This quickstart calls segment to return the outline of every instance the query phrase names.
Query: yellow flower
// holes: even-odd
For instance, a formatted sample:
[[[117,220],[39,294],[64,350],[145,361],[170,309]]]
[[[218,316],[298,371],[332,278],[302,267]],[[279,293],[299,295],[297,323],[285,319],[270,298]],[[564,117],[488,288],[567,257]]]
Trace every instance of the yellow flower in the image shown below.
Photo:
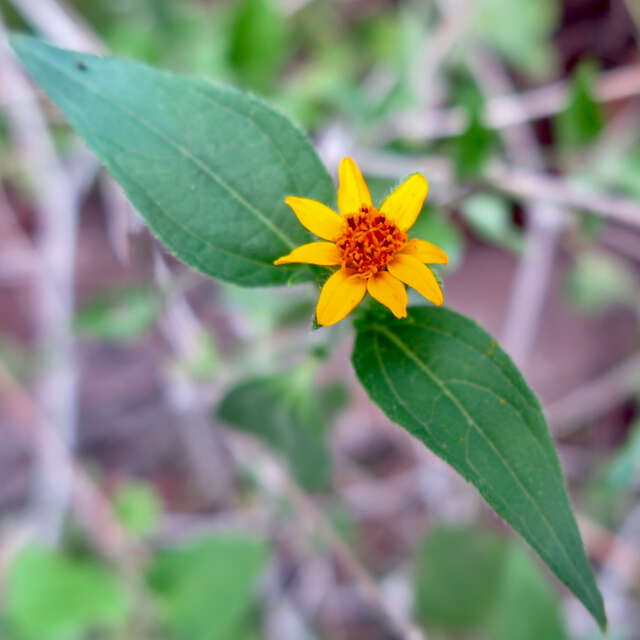
[[[422,175],[415,173],[389,195],[378,210],[373,206],[369,190],[359,169],[353,160],[347,157],[341,161],[339,172],[338,205],[341,216],[322,203],[309,199],[291,196],[284,200],[293,210],[301,224],[314,234],[328,242],[314,242],[303,245],[275,261],[275,265],[298,263],[342,267],[329,277],[322,289],[316,309],[317,322],[326,327],[343,319],[361,302],[367,292],[375,299],[390,309],[396,317],[402,318],[407,316],[407,294],[404,284],[409,285],[434,304],[442,305],[443,294],[436,278],[426,264],[447,264],[448,260],[446,253],[433,244],[416,238],[410,240],[406,233],[415,222],[421,210],[428,191],[428,183]]]

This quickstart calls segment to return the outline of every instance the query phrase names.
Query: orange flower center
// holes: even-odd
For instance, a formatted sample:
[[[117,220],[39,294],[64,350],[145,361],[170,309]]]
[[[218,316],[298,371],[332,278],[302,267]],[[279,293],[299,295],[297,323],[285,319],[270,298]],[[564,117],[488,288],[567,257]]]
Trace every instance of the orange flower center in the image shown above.
[[[358,212],[345,216],[345,230],[335,243],[341,254],[343,267],[353,269],[364,276],[369,277],[384,269],[398,250],[402,248],[408,241],[407,235],[375,208],[363,205]]]

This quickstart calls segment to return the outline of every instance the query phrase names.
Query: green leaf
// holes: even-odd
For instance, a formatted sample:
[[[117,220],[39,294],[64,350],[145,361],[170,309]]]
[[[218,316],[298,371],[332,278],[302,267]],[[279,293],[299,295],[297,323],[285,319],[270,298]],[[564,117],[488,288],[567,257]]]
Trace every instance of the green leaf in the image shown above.
[[[277,9],[271,0],[244,0],[238,5],[231,29],[230,46],[228,55],[230,63],[242,81],[259,91],[267,91],[272,88],[287,51],[288,37],[287,23],[285,18]]]
[[[426,536],[418,552],[416,563],[416,614],[427,628],[438,627],[459,631],[474,629],[486,618],[498,594],[499,583],[506,550],[504,541],[492,533],[473,526],[440,526]]]
[[[502,571],[499,593],[490,625],[492,632],[489,636],[494,640],[563,640],[567,638],[561,613],[558,604],[558,597],[545,577],[526,552],[514,543],[508,547]]]
[[[314,272],[306,267],[274,267],[273,260],[312,239],[283,200],[288,195],[304,196],[331,204],[335,196],[331,179],[306,138],[285,118],[258,99],[228,87],[157,70],[135,63],[87,55],[55,48],[29,37],[15,36],[10,40],[23,64],[113,174],[159,239],[184,262],[210,275],[245,286],[284,284],[293,278],[312,281]]]
[[[556,116],[554,123],[554,130],[561,144],[566,147],[579,146],[592,141],[596,138],[604,123],[604,119],[601,107],[596,101],[596,96],[594,87],[597,77],[597,67],[589,62],[583,62],[576,67],[571,80],[571,86],[566,108]]]
[[[5,610],[8,620],[21,635],[36,640],[68,640],[88,631],[113,626],[124,621],[128,610],[128,599],[124,588],[108,570],[91,560],[68,557],[61,553],[33,546],[24,549],[15,560],[8,574]]]
[[[216,535],[201,539],[182,548],[160,551],[155,557],[148,576],[150,588],[157,595],[168,622],[179,640],[232,640],[252,601],[255,583],[267,557],[267,547],[263,542],[242,536]]]
[[[115,512],[121,522],[128,532],[137,536],[146,536],[154,530],[161,512],[161,506],[159,498],[151,485],[137,482],[131,482],[120,487],[114,496],[114,506]]]
[[[159,309],[159,301],[157,293],[151,288],[140,287],[112,290],[97,296],[84,305],[78,312],[74,320],[74,329],[79,334],[89,336],[103,340],[124,341],[132,340],[142,335],[154,325]]]
[[[222,400],[217,410],[218,416],[232,426],[255,434],[284,455],[296,480],[305,488],[311,491],[326,489],[330,485],[331,473],[331,459],[325,440],[327,408],[321,406],[310,379],[306,374],[295,373],[276,376],[253,378],[240,383],[229,391]]]
[[[517,252],[521,251],[523,247],[523,237],[521,232],[512,224],[511,211],[508,201],[497,195],[486,193],[480,193],[471,196],[462,203],[461,209],[463,216],[478,236],[490,242]]]
[[[554,572],[584,604],[602,627],[606,624],[603,602],[594,580],[570,506],[559,462],[539,403],[512,362],[489,335],[469,319],[448,309],[411,308],[407,319],[398,321],[387,314],[365,313],[357,323],[357,336],[353,354],[353,364],[360,380],[372,398],[392,420],[404,427],[473,484],[496,512],[527,540]]]
[[[553,61],[553,49],[550,45],[550,38],[558,20],[558,9],[554,0],[537,0],[533,3],[529,0],[478,0],[474,5],[473,17],[470,22],[473,31],[500,54],[504,56],[506,60],[517,68],[533,74],[542,74],[549,70]]]
[[[618,303],[632,303],[637,300],[640,284],[633,271],[624,261],[613,255],[595,250],[591,250],[579,254],[567,275],[566,282],[566,288],[570,301],[576,308],[585,313],[596,313],[604,311],[611,305]]]
[[[496,134],[485,126],[480,106],[476,105],[469,108],[469,120],[466,130],[453,141],[453,155],[457,178],[466,179],[478,177],[482,172],[490,156],[496,140]]]

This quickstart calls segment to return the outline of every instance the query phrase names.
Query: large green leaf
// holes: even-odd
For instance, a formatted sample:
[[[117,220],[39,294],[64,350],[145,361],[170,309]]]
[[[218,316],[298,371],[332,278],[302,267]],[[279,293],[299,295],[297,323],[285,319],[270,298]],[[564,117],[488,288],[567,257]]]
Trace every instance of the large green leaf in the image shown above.
[[[489,335],[467,318],[448,309],[411,308],[407,319],[398,321],[387,315],[369,312],[358,321],[353,363],[359,378],[371,397],[391,419],[401,425],[456,469],[464,478],[473,483],[492,507],[527,540],[554,572],[576,595],[602,626],[606,624],[603,602],[594,580],[569,503],[559,462],[539,403],[512,362]]]
[[[210,275],[246,286],[282,284],[293,278],[311,280],[314,274],[308,267],[274,267],[273,260],[312,239],[283,201],[290,194],[313,198],[330,204],[334,197],[332,181],[305,136],[286,119],[258,99],[228,87],[213,84],[205,80],[158,71],[141,64],[77,53],[52,47],[30,37],[14,36],[10,42],[24,65],[112,173],[157,236],[184,262]]]

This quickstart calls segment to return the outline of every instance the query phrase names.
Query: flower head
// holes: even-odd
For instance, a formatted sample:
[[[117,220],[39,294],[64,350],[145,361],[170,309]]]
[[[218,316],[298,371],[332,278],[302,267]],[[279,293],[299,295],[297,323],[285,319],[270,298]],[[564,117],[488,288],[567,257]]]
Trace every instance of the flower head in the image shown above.
[[[338,205],[340,216],[322,203],[309,199],[290,196],[284,200],[293,210],[301,224],[324,241],[305,244],[276,260],[274,264],[302,263],[341,267],[328,278],[322,289],[316,310],[318,324],[329,326],[341,320],[357,306],[367,293],[391,310],[397,318],[407,317],[407,295],[405,284],[410,286],[436,305],[443,304],[443,295],[437,280],[426,264],[448,264],[447,254],[432,243],[415,238],[409,239],[407,233],[419,215],[428,191],[428,183],[422,175],[414,174],[392,192],[377,210],[373,205],[369,190],[359,169],[351,158],[343,158],[339,170]]]

